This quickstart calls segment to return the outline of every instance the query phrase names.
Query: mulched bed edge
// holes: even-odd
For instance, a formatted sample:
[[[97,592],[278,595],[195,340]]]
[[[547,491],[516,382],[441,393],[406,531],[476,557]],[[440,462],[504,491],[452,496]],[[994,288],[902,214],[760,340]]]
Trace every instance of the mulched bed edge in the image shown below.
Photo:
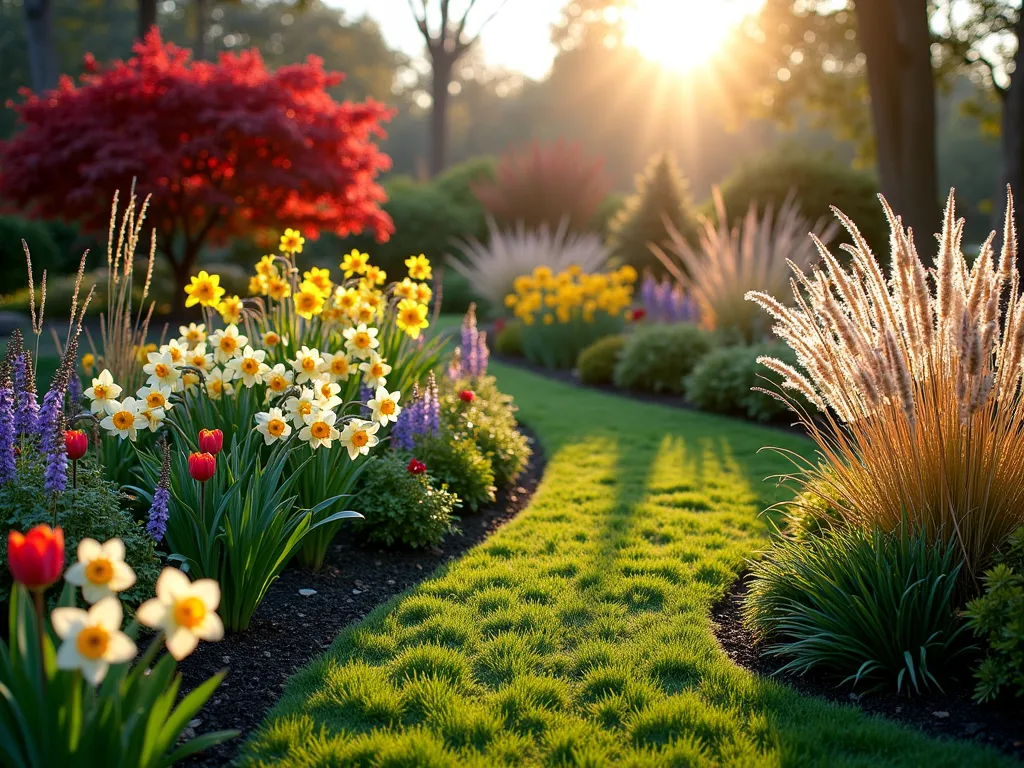
[[[246,632],[231,635],[216,643],[201,643],[196,651],[179,665],[185,693],[225,667],[229,670],[226,679],[190,726],[199,734],[224,729],[239,729],[242,735],[181,763],[185,766],[224,766],[236,758],[244,740],[254,733],[283,691],[290,676],[328,649],[341,630],[405,593],[485,539],[526,508],[542,478],[546,462],[539,441],[523,426],[533,452],[525,471],[513,485],[498,492],[495,503],[477,513],[464,512],[459,523],[462,532],[447,537],[438,548],[429,551],[389,550],[364,545],[341,532],[321,571],[314,572],[290,565],[272,586]],[[315,595],[301,596],[298,590],[315,589]]]
[[[769,676],[805,695],[821,697],[838,703],[857,706],[862,710],[920,730],[932,736],[969,740],[991,746],[1019,759],[1024,759],[1024,701],[1010,697],[981,706],[971,699],[972,676],[965,667],[964,678],[957,688],[947,687],[947,693],[913,697],[878,693],[857,695],[848,687],[838,688],[834,681],[811,672],[805,675],[777,674],[786,661],[763,654],[752,633],[741,622],[740,603],[747,590],[747,578],[745,573],[737,580],[726,594],[712,609],[713,629],[719,644],[734,663],[760,676]]]

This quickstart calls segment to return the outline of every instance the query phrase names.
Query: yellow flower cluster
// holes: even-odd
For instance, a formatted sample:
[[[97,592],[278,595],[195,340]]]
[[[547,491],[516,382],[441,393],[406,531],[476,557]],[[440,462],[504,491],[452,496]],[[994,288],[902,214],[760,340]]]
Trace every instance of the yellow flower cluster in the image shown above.
[[[599,312],[614,317],[631,305],[637,273],[633,267],[626,265],[612,272],[591,274],[583,273],[579,267],[573,266],[557,274],[545,266],[536,267],[531,274],[518,276],[513,283],[514,292],[506,296],[505,303],[524,324],[532,325],[538,316],[544,324],[568,323],[578,318],[586,323],[592,323]]]

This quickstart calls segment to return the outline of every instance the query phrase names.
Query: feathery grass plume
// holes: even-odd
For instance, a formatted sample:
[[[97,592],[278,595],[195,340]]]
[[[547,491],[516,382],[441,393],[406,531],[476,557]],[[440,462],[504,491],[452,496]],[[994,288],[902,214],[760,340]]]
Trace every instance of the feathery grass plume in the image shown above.
[[[897,529],[905,519],[934,539],[957,541],[970,577],[976,580],[990,555],[1024,519],[1024,358],[1024,309],[1016,263],[1017,247],[1010,190],[1001,252],[997,256],[990,237],[970,269],[961,246],[964,221],[956,219],[954,193],[949,195],[930,283],[910,232],[882,197],[891,232],[891,267],[886,278],[853,221],[835,211],[852,239],[850,267],[845,268],[821,245],[824,263],[806,275],[798,264],[792,264],[794,308],[787,308],[767,292],[751,291],[746,296],[775,319],[774,332],[793,348],[806,375],[769,358],[761,362],[784,377],[784,387],[804,393],[821,413],[819,419],[791,404],[816,444],[824,464],[806,467],[803,480],[813,487],[827,488],[847,521],[865,528]]]
[[[706,217],[700,217],[699,248],[694,248],[666,219],[666,224],[671,240],[667,253],[655,244],[648,245],[684,290],[697,304],[701,324],[710,330],[722,330],[737,335],[747,342],[763,341],[768,335],[767,324],[756,308],[744,300],[748,291],[759,290],[775,295],[784,292],[789,281],[789,261],[805,269],[823,247],[820,240],[829,241],[838,229],[836,223],[820,220],[813,224],[801,214],[793,192],[787,196],[776,214],[770,204],[759,217],[756,204],[752,202],[741,225],[731,226],[720,190],[715,186],[713,194],[717,223]],[[816,237],[810,241],[806,235],[810,230]]]

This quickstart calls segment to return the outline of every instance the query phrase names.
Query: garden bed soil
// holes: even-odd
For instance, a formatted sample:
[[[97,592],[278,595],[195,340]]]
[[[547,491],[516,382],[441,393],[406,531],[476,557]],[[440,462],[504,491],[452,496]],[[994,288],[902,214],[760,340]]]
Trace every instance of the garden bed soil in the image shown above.
[[[235,758],[244,740],[253,733],[281,694],[289,677],[328,648],[344,626],[363,618],[377,606],[428,578],[436,569],[457,558],[482,541],[526,507],[543,474],[545,461],[538,442],[526,431],[533,453],[526,469],[512,486],[498,492],[496,502],[478,513],[467,512],[460,520],[461,533],[448,536],[436,549],[418,552],[380,549],[346,537],[343,529],[319,573],[291,566],[283,572],[257,610],[247,631],[227,636],[217,643],[201,643],[196,651],[180,665],[185,692],[226,667],[228,676],[190,725],[197,734],[226,729],[241,730],[241,736],[180,763],[185,766],[225,766]],[[299,590],[315,590],[315,594],[303,596]]]
[[[971,699],[973,679],[968,666],[964,666],[962,679],[948,685],[945,694],[935,694],[913,697],[876,693],[859,695],[852,692],[849,686],[837,687],[835,681],[812,671],[804,675],[777,674],[786,661],[763,654],[763,648],[741,622],[740,605],[747,590],[746,577],[741,577],[712,611],[714,631],[719,643],[733,662],[761,676],[772,676],[805,695],[822,697],[842,704],[852,704],[863,710],[918,729],[932,736],[970,740],[992,746],[1019,759],[1024,759],[1024,700],[1005,697],[993,703],[979,705]]]

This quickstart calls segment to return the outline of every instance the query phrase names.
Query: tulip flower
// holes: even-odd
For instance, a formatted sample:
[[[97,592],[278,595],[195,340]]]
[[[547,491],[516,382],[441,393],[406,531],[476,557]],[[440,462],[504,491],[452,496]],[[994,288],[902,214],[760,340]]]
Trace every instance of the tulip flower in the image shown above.
[[[51,529],[49,525],[42,524],[34,527],[25,535],[13,530],[9,532],[8,543],[8,564],[15,581],[36,592],[41,592],[53,584],[60,578],[64,565],[64,536],[61,528]]]
[[[475,397],[475,393],[470,390],[464,390],[459,393],[459,397],[462,402],[470,403],[474,401]]]
[[[207,453],[216,456],[223,449],[223,432],[219,429],[203,429],[199,431],[198,440],[200,452]]]
[[[75,462],[84,456],[88,447],[88,438],[86,433],[81,430],[65,430],[65,447],[68,458]]]
[[[192,478],[200,483],[204,483],[214,476],[216,469],[216,459],[210,452],[194,452],[190,454],[188,461],[189,471]]]
[[[422,474],[426,471],[426,467],[425,463],[415,458],[412,458],[409,463],[407,469],[409,473],[415,475]]]

